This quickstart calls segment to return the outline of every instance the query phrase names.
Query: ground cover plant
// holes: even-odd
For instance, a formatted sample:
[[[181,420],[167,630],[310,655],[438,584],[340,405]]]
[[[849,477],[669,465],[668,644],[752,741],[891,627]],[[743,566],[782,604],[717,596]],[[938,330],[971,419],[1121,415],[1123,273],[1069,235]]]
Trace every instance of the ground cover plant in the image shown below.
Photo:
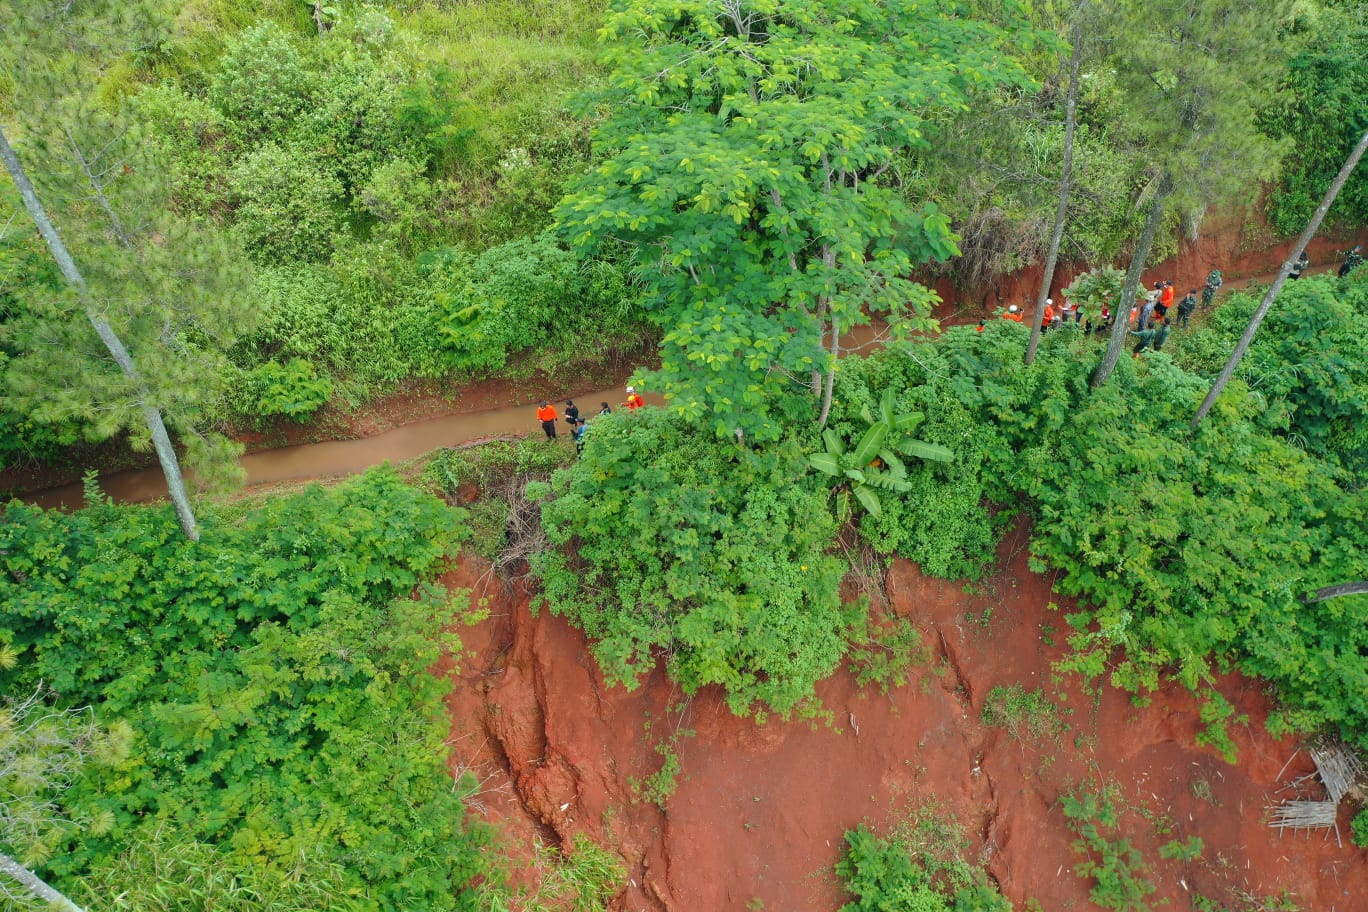
[[[67,706],[93,706],[97,722],[131,730],[126,759],[112,766],[90,766],[60,798],[67,819],[104,821],[98,828],[62,829],[34,861],[47,876],[74,896],[82,882],[138,892],[159,887],[140,873],[169,853],[177,858],[189,887],[246,889],[292,895],[302,909],[474,909],[471,879],[493,873],[483,851],[485,831],[465,818],[460,789],[445,768],[444,682],[429,671],[443,651],[459,647],[449,630],[456,610],[450,594],[426,583],[464,537],[459,513],[381,469],[330,490],[314,487],[239,513],[205,511],[203,538],[196,544],[178,536],[165,508],[97,506],[67,515],[11,503],[0,521],[0,640],[10,661],[0,670],[0,689],[12,694],[45,681]],[[33,846],[5,845],[21,855]],[[303,902],[319,884],[330,888]]]
[[[663,410],[651,408],[597,418],[592,424],[582,459],[553,478],[554,497],[541,508],[551,549],[534,560],[549,611],[566,616],[594,640],[594,652],[610,681],[632,685],[664,655],[671,674],[689,694],[710,683],[723,686],[733,712],[792,712],[812,696],[814,683],[835,670],[846,649],[846,633],[866,605],[843,606],[838,593],[843,567],[827,550],[836,529],[824,487],[806,480],[806,461],[794,442],[755,449],[716,443],[711,433],[688,429]]]
[[[835,869],[845,889],[854,899],[842,906],[840,912],[1009,912],[1011,905],[988,881],[981,871],[967,864],[953,850],[949,858],[916,849],[906,829],[887,837],[879,837],[862,824],[845,833],[845,850]]]

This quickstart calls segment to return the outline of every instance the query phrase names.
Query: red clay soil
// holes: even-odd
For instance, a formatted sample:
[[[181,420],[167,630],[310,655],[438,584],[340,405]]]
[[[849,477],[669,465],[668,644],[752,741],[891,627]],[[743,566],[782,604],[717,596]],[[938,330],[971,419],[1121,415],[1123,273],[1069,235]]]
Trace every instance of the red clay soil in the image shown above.
[[[1148,288],[1160,280],[1173,280],[1179,298],[1189,289],[1201,289],[1211,269],[1220,268],[1227,288],[1257,277],[1270,277],[1288,256],[1296,239],[1276,240],[1262,221],[1242,221],[1227,216],[1204,219],[1196,241],[1183,240],[1177,255],[1142,272],[1141,281]],[[1033,312],[1044,269],[1038,263],[1009,274],[983,288],[970,291],[957,290],[947,279],[934,283],[944,302],[935,315],[946,323],[964,323],[1014,304]],[[1312,273],[1336,269],[1342,261],[1342,252],[1357,243],[1368,244],[1368,228],[1313,238],[1307,249]],[[1057,300],[1062,299],[1062,292],[1078,274],[1092,267],[1087,263],[1061,263],[1051,282],[1051,294]]]
[[[1018,526],[1003,543],[997,571],[968,596],[959,584],[926,579],[909,562],[895,562],[887,583],[891,608],[918,625],[930,656],[913,681],[883,697],[842,671],[818,687],[831,723],[771,720],[765,725],[732,716],[714,691],[683,701],[658,668],[633,692],[606,686],[583,637],[558,617],[531,615],[523,587],[499,582],[468,561],[448,576],[448,585],[473,587],[491,611],[488,619],[461,632],[466,647],[449,701],[453,770],[470,769],[483,781],[474,806],[502,831],[503,849],[529,886],[538,876],[526,863],[538,842],[567,845],[580,832],[622,857],[630,882],[610,907],[616,910],[767,910],[833,912],[847,899],[831,872],[846,830],[862,822],[883,829],[930,802],[965,831],[968,859],[984,865],[1019,910],[1032,898],[1047,912],[1094,909],[1058,798],[1071,787],[1116,782],[1124,798],[1123,835],[1142,851],[1156,890],[1150,905],[1186,911],[1199,894],[1244,911],[1248,898],[1287,895],[1305,912],[1348,912],[1368,908],[1368,854],[1321,832],[1282,835],[1267,826],[1268,807],[1297,793],[1279,788],[1312,770],[1294,738],[1273,739],[1263,728],[1271,704],[1258,683],[1233,674],[1220,680],[1220,690],[1249,721],[1233,729],[1239,760],[1233,766],[1195,740],[1202,728],[1195,699],[1181,688],[1167,687],[1142,708],[1111,687],[1090,695],[1073,675],[1056,682],[1050,667],[1065,651],[1062,612],[1052,609],[1051,580],[1026,569],[1026,530]],[[1057,736],[1018,739],[981,721],[983,702],[992,687],[1017,683],[1047,690],[1068,728]],[[665,811],[641,799],[634,784],[660,768],[654,745],[680,727],[695,733],[679,742],[683,770]],[[1161,860],[1159,845],[1191,836],[1205,843],[1200,861]],[[1343,807],[1338,825],[1347,838],[1350,810]],[[1300,797],[1323,797],[1303,783]]]

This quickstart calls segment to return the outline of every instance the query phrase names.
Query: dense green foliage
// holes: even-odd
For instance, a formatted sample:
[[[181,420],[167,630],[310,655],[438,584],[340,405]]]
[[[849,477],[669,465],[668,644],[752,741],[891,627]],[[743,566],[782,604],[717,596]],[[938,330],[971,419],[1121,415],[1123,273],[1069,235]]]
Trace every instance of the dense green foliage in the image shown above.
[[[845,888],[855,899],[841,907],[840,912],[1010,912],[1011,904],[989,884],[983,875],[961,864],[944,866],[914,854],[902,838],[879,838],[864,825],[845,833],[846,849],[835,869]],[[949,874],[938,882],[934,877],[938,874]]]
[[[632,685],[663,655],[672,676],[689,694],[710,683],[723,686],[733,712],[790,711],[812,695],[814,683],[835,670],[846,648],[846,632],[865,606],[842,606],[838,593],[842,563],[825,552],[836,530],[824,488],[805,479],[805,460],[792,442],[758,451],[715,444],[710,433],[690,430],[662,409],[647,408],[636,414],[617,414],[593,420],[582,460],[555,477],[556,498],[542,508],[549,541],[558,546],[537,561],[549,609],[569,618],[595,640],[594,651],[609,680]]]
[[[1152,690],[1168,672],[1194,688],[1203,687],[1213,669],[1235,665],[1277,683],[1287,710],[1274,721],[1312,727],[1329,723],[1360,743],[1368,743],[1368,716],[1361,659],[1368,600],[1352,596],[1309,609],[1301,597],[1319,586],[1362,577],[1368,565],[1362,545],[1363,496],[1333,464],[1297,448],[1270,430],[1290,408],[1277,400],[1234,387],[1215,418],[1190,436],[1186,424],[1207,383],[1161,355],[1122,365],[1125,389],[1091,395],[1083,385],[1097,346],[1074,331],[1048,334],[1038,363],[1026,371],[1017,364],[1026,330],[999,320],[980,333],[956,328],[937,342],[848,364],[837,392],[841,410],[872,402],[874,389],[894,389],[900,408],[924,410],[928,418],[918,433],[955,451],[956,461],[908,469],[915,490],[885,497],[883,518],[863,517],[860,531],[881,549],[900,551],[937,575],[964,576],[990,557],[995,539],[991,504],[1022,504],[1035,518],[1032,553],[1058,571],[1057,590],[1083,599],[1083,608],[1072,617],[1079,653],[1070,665],[1092,676],[1110,671],[1113,682],[1132,690]],[[1326,353],[1326,390],[1353,387],[1362,365],[1338,364]],[[1253,347],[1250,359],[1273,369],[1289,342],[1273,334]],[[1213,691],[1207,721],[1217,723],[1230,711]],[[1333,440],[1357,423],[1342,417],[1331,424]],[[1288,394],[1295,398],[1315,394],[1309,383]],[[1314,301],[1326,292],[1311,287],[1298,293]],[[1188,343],[1203,351],[1200,333]],[[1359,294],[1352,282],[1340,293]]]
[[[337,888],[318,908],[447,909],[472,907],[466,884],[489,867],[481,857],[482,831],[465,823],[460,795],[444,765],[446,728],[441,703],[447,684],[430,673],[431,664],[456,641],[444,632],[454,619],[449,595],[423,584],[460,539],[459,514],[380,470],[332,490],[314,488],[232,517],[207,515],[203,540],[194,545],[177,534],[164,509],[97,506],[69,516],[11,504],[0,521],[0,642],[19,650],[18,669],[0,673],[5,691],[43,679],[70,703],[95,705],[101,720],[126,720],[135,734],[129,759],[114,769],[94,769],[65,795],[73,817],[112,814],[111,826],[55,845],[46,867],[60,884],[139,870],[149,846],[189,846],[206,862],[200,877],[220,866],[260,885],[298,879],[297,865]]]
[[[1354,0],[1330,0],[1324,3],[1301,5],[1297,17],[1285,26],[1297,48],[1287,67],[1283,95],[1261,115],[1265,131],[1295,142],[1295,153],[1287,158],[1280,181],[1268,198],[1269,219],[1278,232],[1294,234],[1306,225],[1329,184],[1359,137],[1368,129],[1368,10]],[[1358,226],[1368,221],[1368,177],[1361,168],[1348,182],[1328,214],[1331,221]]]
[[[1307,452],[1345,467],[1362,481],[1368,478],[1368,274],[1359,273],[1342,282],[1326,276],[1286,284],[1259,331],[1256,344],[1242,361],[1235,375],[1266,402],[1258,421]],[[1231,297],[1175,354],[1179,364],[1204,375],[1214,375],[1220,368],[1259,302],[1254,295],[1238,294]]]
[[[557,210],[561,231],[584,251],[627,242],[645,286],[643,305],[662,330],[661,367],[651,384],[667,394],[677,415],[720,433],[776,441],[797,409],[786,400],[814,392],[812,374],[834,370],[835,337],[881,312],[909,328],[926,328],[934,294],[907,278],[915,265],[947,258],[957,252],[947,219],[933,203],[910,203],[887,174],[901,153],[929,146],[939,125],[981,91],[1029,82],[1007,43],[1029,46],[1034,36],[1016,3],[1002,4],[1004,24],[962,15],[961,4],[936,0],[911,5],[858,1],[834,8],[823,0],[718,4],[704,0],[616,0],[603,27],[611,78],[602,102],[609,112],[594,133],[606,159],[583,178]]]

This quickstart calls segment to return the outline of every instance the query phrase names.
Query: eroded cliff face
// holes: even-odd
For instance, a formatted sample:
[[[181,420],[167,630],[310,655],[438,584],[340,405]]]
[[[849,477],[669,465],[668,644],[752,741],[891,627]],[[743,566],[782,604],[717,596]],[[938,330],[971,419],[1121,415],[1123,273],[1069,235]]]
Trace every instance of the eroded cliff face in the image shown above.
[[[907,562],[896,561],[888,580],[889,605],[920,628],[929,659],[908,684],[884,696],[840,673],[819,687],[830,720],[757,723],[732,716],[716,692],[685,699],[657,668],[635,691],[606,687],[583,637],[559,618],[531,615],[524,586],[501,583],[468,561],[448,576],[449,585],[474,588],[474,601],[486,600],[489,618],[460,632],[466,645],[450,701],[453,769],[470,768],[483,782],[474,807],[503,831],[504,850],[515,863],[531,860],[536,842],[568,845],[579,832],[618,853],[631,875],[612,908],[626,910],[770,910],[832,912],[847,899],[831,872],[846,830],[863,821],[881,828],[925,806],[963,828],[969,858],[983,864],[1017,906],[1034,897],[1045,910],[1090,909],[1089,883],[1071,873],[1078,860],[1058,799],[1068,789],[1115,781],[1131,809],[1124,817],[1125,836],[1142,851],[1157,891],[1150,900],[1183,911],[1199,893],[1239,909],[1238,897],[1290,894],[1306,912],[1351,912],[1368,898],[1368,854],[1321,832],[1281,835],[1266,825],[1267,807],[1295,793],[1280,787],[1312,769],[1293,739],[1272,739],[1262,728],[1270,705],[1256,682],[1230,675],[1219,686],[1249,723],[1232,728],[1240,759],[1235,766],[1195,742],[1202,727],[1195,700],[1179,688],[1165,688],[1142,708],[1115,690],[1086,691],[1075,678],[1053,679],[1050,666],[1065,650],[1062,613],[1051,609],[1050,580],[1026,569],[1026,530],[1018,527],[1003,543],[998,571],[969,596],[960,585],[926,579]],[[1047,691],[1068,729],[1053,737],[1018,739],[981,723],[982,704],[993,687],[1015,683]],[[695,733],[679,742],[683,770],[665,811],[639,798],[636,783],[660,768],[655,746],[679,727]],[[1163,861],[1157,847],[1195,835],[1205,842],[1200,861]],[[530,884],[538,875],[529,866],[518,876]],[[1347,837],[1349,810],[1344,808],[1339,827]]]

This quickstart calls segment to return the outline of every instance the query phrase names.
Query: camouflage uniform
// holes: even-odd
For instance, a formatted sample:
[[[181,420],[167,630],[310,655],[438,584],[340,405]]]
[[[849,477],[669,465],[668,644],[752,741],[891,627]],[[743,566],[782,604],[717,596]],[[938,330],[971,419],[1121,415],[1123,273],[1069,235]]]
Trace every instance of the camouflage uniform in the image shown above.
[[[1204,307],[1209,307],[1217,291],[1223,284],[1223,280],[1219,269],[1213,269],[1210,273],[1206,283],[1202,291],[1202,303]]]

